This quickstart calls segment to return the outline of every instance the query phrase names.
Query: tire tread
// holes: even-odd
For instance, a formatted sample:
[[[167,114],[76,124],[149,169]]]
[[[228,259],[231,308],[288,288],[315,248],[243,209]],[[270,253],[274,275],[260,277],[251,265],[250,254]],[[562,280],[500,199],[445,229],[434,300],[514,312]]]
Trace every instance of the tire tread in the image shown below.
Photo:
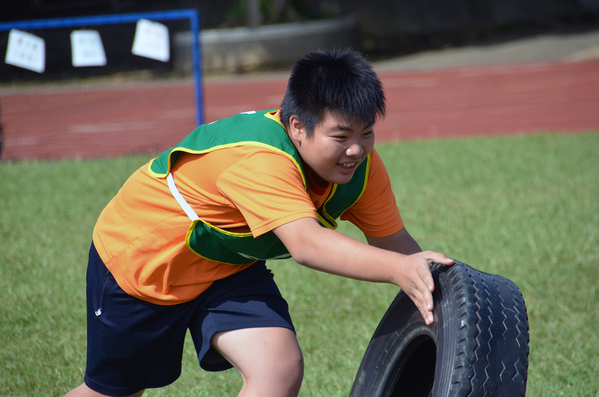
[[[516,285],[511,281],[503,277],[482,272],[458,261],[456,265],[436,270],[445,272],[454,288],[454,292],[458,302],[456,315],[459,322],[457,357],[455,361],[449,396],[462,397],[504,396],[515,397],[524,395],[528,368],[529,338],[528,320],[523,296]],[[518,358],[511,364],[509,363],[514,355]]]

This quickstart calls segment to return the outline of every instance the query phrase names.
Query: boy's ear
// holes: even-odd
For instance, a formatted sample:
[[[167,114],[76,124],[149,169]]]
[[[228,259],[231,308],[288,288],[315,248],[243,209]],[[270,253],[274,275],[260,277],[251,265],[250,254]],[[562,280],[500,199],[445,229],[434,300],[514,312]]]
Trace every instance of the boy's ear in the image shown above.
[[[306,135],[304,126],[297,116],[293,115],[289,118],[288,132],[291,139],[295,142],[300,143]]]

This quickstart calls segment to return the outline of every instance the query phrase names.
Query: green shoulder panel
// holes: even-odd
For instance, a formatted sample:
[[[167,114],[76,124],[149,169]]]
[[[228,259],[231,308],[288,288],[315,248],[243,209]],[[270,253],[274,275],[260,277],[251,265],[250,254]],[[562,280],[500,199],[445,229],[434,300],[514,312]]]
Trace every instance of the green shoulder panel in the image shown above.
[[[152,161],[149,166],[149,171],[152,176],[159,178],[165,178],[181,152],[200,154],[229,147],[248,145],[262,146],[274,151],[279,152],[289,157],[300,171],[304,174],[300,158],[283,125],[273,115],[276,111],[252,111],[243,113],[208,124],[199,126],[186,137],[175,147],[164,152]],[[307,190],[306,180],[304,184]]]
[[[249,233],[229,233],[225,230],[219,229],[201,220],[195,220],[187,231],[186,244],[189,249],[197,255],[206,259],[228,264],[240,265],[248,264],[257,260],[280,259],[290,258],[289,253],[285,247],[272,231],[256,238]]]
[[[362,162],[354,174],[350,182],[340,185],[334,184],[328,199],[317,211],[320,223],[324,226],[333,229],[337,228],[337,224],[336,219],[340,217],[342,213],[354,205],[364,192],[368,179],[370,168],[370,155],[368,155],[366,160]]]

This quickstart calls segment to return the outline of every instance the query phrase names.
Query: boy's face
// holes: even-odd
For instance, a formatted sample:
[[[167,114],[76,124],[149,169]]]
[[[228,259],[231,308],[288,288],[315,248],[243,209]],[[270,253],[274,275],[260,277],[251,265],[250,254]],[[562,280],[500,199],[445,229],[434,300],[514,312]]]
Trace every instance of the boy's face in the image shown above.
[[[289,134],[305,164],[317,183],[323,185],[327,183],[343,184],[349,182],[357,168],[373,149],[375,139],[372,125],[365,125],[357,121],[346,121],[327,111],[321,122],[316,125],[312,134],[307,136],[305,129],[297,117],[291,116],[289,124]]]

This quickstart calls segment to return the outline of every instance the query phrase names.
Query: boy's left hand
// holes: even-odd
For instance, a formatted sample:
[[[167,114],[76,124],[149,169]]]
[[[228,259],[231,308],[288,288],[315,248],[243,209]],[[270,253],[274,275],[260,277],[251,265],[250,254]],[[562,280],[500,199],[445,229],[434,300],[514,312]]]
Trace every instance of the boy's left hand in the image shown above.
[[[434,290],[434,281],[430,269],[434,263],[446,265],[452,265],[455,260],[448,258],[445,254],[429,251],[424,251],[404,257],[404,262],[398,266],[398,276],[396,284],[410,297],[422,315],[427,325],[431,325],[434,321],[433,310],[433,300],[432,293]]]

